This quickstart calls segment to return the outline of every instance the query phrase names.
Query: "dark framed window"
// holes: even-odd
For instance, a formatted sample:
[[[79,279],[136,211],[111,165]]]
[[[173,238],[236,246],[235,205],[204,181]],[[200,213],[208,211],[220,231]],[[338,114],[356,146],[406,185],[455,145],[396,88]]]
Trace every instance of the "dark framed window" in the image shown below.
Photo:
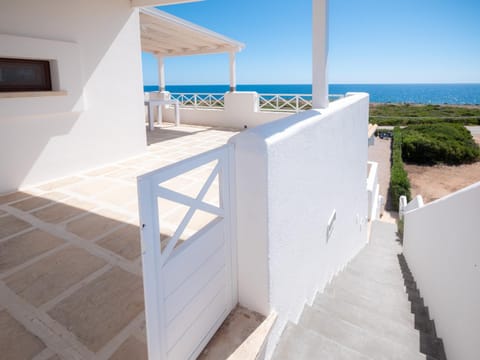
[[[43,60],[19,59],[11,58],[0,58],[0,92],[42,91],[52,91],[52,86],[50,69],[50,65],[49,61]]]

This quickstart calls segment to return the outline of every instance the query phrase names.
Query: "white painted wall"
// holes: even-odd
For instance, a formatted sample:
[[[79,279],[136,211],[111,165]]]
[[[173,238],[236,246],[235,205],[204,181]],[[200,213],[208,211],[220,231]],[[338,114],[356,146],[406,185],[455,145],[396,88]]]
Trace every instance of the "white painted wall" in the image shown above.
[[[321,291],[334,275],[363,247],[367,240],[366,220],[368,215],[366,185],[367,169],[368,94],[355,94],[330,104],[327,109],[308,111],[244,131],[230,140],[235,146],[237,205],[239,303],[264,314],[274,311],[278,313],[278,319],[272,331],[267,348],[267,359],[271,354],[287,321],[297,321],[305,304],[312,302],[317,291]],[[326,243],[327,222],[335,209],[336,221],[332,236]]]
[[[379,194],[378,171],[378,163],[369,161],[368,163],[370,167],[368,174],[367,182],[368,204],[368,219],[371,220],[377,219],[379,216],[379,209],[380,205],[379,200]],[[368,138],[368,143],[370,142],[370,138]]]
[[[447,358],[452,359],[477,359],[480,352],[480,344],[478,340],[480,332],[480,240],[479,229],[480,207],[480,182],[471,186],[405,214],[404,225],[404,254],[418,286],[433,319],[439,336],[443,339]]]
[[[64,96],[0,99],[0,193],[100,165],[139,153],[146,147],[145,135],[140,40],[137,10],[131,8],[130,0],[75,1],[71,0],[53,0],[39,1],[17,0],[2,2],[0,16],[0,56],[48,59],[55,61],[56,88],[68,92]]]
[[[224,127],[236,129],[244,129],[246,125],[249,128],[268,123],[291,115],[291,113],[281,112],[268,112],[259,110],[259,95],[255,92],[234,92],[225,94],[225,100],[224,109],[180,108],[180,122],[186,124],[209,126]],[[174,122],[174,108],[164,109],[164,119],[168,122]]]

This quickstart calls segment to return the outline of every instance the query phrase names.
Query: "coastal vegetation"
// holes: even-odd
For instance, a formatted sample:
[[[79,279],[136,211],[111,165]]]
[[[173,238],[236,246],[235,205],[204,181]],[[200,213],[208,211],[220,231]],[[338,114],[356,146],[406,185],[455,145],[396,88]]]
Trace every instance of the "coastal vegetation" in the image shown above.
[[[374,103],[370,105],[370,123],[374,123],[380,126],[405,126],[415,124],[454,123],[465,125],[480,125],[480,106],[466,106],[436,105],[398,104],[376,104]]]
[[[469,131],[463,126],[459,124],[443,123],[438,124],[422,125],[411,125],[401,130],[402,152],[402,157],[405,162],[423,165],[432,165],[440,163],[451,165],[456,165],[475,162],[480,158],[480,150]]]
[[[480,148],[470,133],[463,125],[446,123],[418,125],[411,125],[404,128],[396,127],[392,130],[378,129],[377,131],[385,136],[389,131],[392,135],[390,194],[392,209],[398,209],[399,196],[404,195],[410,200],[412,191],[408,172],[419,167],[429,168],[433,165],[441,164],[441,169],[449,169],[444,165],[456,165],[455,168],[462,168],[461,164],[469,164],[480,160]]]
[[[402,131],[400,128],[396,127],[393,131],[392,147],[391,172],[390,182],[389,186],[392,209],[398,209],[400,196],[404,194],[409,202],[411,198],[410,184],[407,172],[404,167],[402,156]]]

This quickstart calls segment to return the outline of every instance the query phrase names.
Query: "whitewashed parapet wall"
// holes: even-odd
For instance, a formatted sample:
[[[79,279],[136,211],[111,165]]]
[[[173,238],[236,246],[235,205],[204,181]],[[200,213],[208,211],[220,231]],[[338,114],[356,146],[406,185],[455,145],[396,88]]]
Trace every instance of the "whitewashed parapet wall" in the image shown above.
[[[479,222],[480,216],[480,182],[471,186],[438,200],[404,214],[404,237],[403,250],[410,269],[414,275],[417,285],[435,323],[437,332],[444,342],[447,359],[477,359],[480,353],[479,335],[480,331],[480,230]]]
[[[289,116],[290,114],[283,112],[274,112],[260,111],[259,106],[259,94],[255,92],[231,92],[225,94],[224,102],[224,108],[220,109],[192,108],[180,108],[180,115],[181,123],[206,126],[225,127],[239,129],[249,128],[257,126]],[[164,110],[166,122],[175,122],[173,106],[172,108]]]
[[[0,45],[0,57],[14,57],[47,60],[52,61],[54,90],[62,91],[55,96],[0,98],[0,193],[13,190],[20,187],[66,175],[82,170],[95,167],[139,153],[146,148],[141,61],[140,30],[137,10],[131,8],[129,1],[108,0],[96,1],[52,0],[43,1],[16,0],[12,1],[2,1],[0,13]]]
[[[368,109],[369,99],[367,94],[351,94],[345,98],[330,104],[327,109],[307,111],[242,132],[231,139],[235,147],[239,300],[240,304],[264,314],[274,311],[278,313],[278,319],[271,334],[267,348],[268,359],[287,321],[297,322],[305,303],[313,301],[316,292],[322,290],[331,279],[366,244],[368,207],[366,186],[367,170],[367,143]],[[327,225],[334,211],[337,215],[327,242]]]
[[[368,204],[368,219],[372,221],[380,217],[380,207],[381,205],[379,199],[379,189],[380,191],[378,180],[378,168],[379,164],[377,162],[373,162],[369,161],[368,163],[369,167],[367,182]],[[368,138],[368,142],[370,143],[370,138]]]

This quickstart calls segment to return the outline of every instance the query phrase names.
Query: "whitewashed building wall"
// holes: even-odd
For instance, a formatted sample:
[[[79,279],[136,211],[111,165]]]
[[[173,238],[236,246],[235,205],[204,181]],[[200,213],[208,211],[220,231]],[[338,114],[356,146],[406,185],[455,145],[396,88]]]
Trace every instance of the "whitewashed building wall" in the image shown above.
[[[287,321],[297,321],[305,304],[312,301],[317,291],[321,291],[330,280],[367,242],[367,229],[366,225],[368,213],[366,184],[367,172],[367,154],[368,94],[353,94],[331,104],[327,109],[307,111],[243,132],[230,140],[235,145],[238,246],[238,280],[240,304],[264,314],[274,311],[278,313],[278,319],[272,331],[267,349],[267,358],[271,353]],[[335,218],[330,237],[327,242],[327,224],[335,211]]]
[[[16,0],[2,2],[0,14],[0,57],[12,57],[48,60],[52,61],[54,87],[66,92],[57,96],[35,97],[0,98],[0,192],[10,191],[23,186],[91,168],[136,154],[144,150],[146,145],[145,136],[141,61],[140,32],[137,10],[131,8],[129,0],[76,1],[70,0],[54,0],[38,1]]]

